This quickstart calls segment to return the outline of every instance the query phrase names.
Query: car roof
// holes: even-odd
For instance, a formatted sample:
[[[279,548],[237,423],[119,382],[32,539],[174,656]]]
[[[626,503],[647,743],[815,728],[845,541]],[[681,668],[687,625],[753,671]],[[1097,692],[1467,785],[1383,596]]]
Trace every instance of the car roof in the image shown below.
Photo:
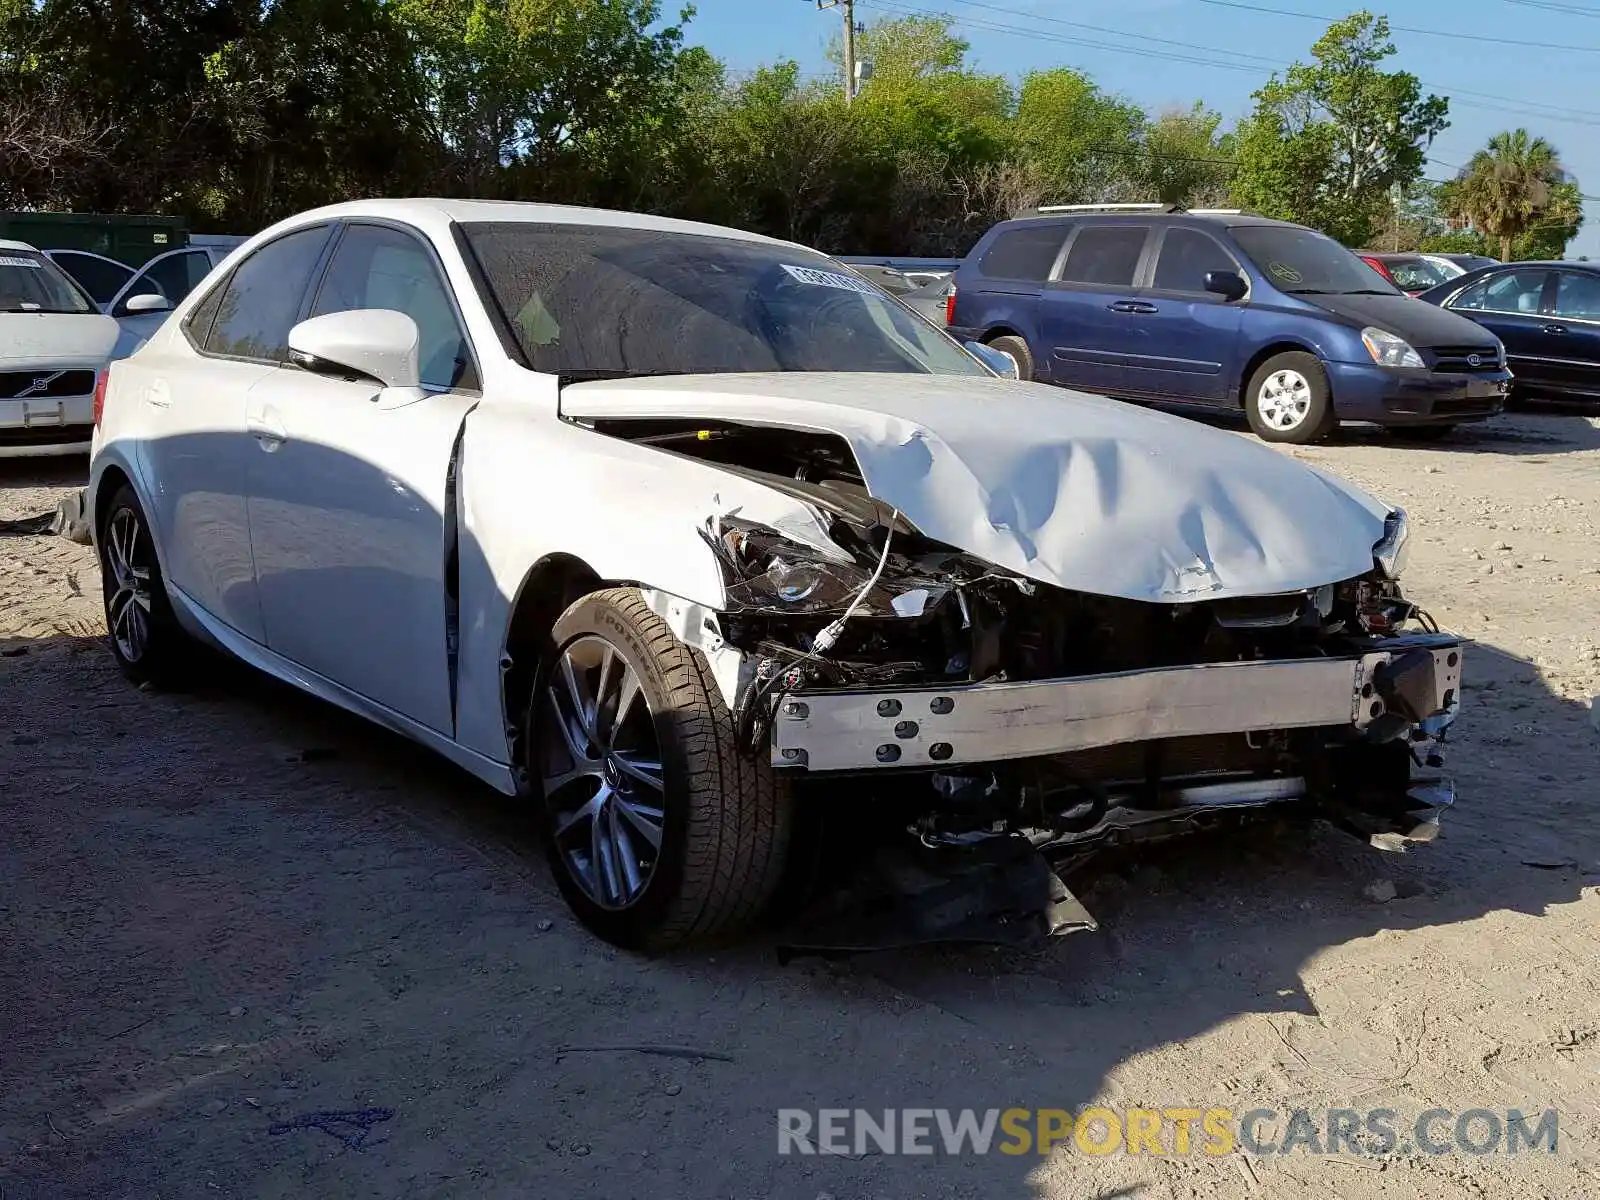
[[[531,223],[599,226],[718,237],[772,245],[809,249],[790,242],[740,230],[698,222],[614,210],[528,202],[449,199],[445,198],[409,198],[353,201],[302,212],[263,232],[273,233],[315,221],[367,217],[399,221],[438,232],[450,224],[485,223]]]
[[[1270,226],[1290,228],[1307,228],[1295,223],[1248,213],[1120,211],[1086,209],[1073,212],[1037,212],[1021,214],[1001,224],[1019,224],[1041,221],[1064,223],[1091,219],[1097,222],[1132,223],[1148,223],[1152,221],[1171,223],[1194,223],[1223,226],[1228,228]]]
[[[0,239],[0,250],[23,250],[27,251],[38,252],[37,248],[30,244],[21,241]]]

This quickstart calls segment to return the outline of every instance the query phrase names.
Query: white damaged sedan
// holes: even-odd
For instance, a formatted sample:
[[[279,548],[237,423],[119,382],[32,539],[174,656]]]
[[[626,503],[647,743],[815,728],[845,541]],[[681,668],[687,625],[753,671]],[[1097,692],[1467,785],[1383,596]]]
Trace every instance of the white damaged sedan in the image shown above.
[[[357,203],[305,213],[256,236],[131,358],[111,364],[97,395],[90,501],[113,652],[131,679],[165,681],[181,673],[195,638],[421,742],[538,812],[561,889],[583,922],[617,944],[657,948],[747,925],[767,909],[815,814],[844,812],[848,843],[872,837],[896,863],[866,916],[830,908],[832,949],[971,935],[987,921],[1057,932],[1094,925],[1052,869],[1102,847],[1230,820],[1265,808],[1326,819],[1388,850],[1430,839],[1452,794],[1437,747],[1458,706],[1462,647],[1401,595],[1405,514],[1271,449],[1173,416],[1009,379],[833,259],[785,242],[666,219],[536,205],[420,200]]]

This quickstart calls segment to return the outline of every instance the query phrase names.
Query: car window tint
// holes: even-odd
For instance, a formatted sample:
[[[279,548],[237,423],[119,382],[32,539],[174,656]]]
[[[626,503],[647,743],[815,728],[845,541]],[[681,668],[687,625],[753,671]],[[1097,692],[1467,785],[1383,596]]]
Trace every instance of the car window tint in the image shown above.
[[[111,301],[134,274],[132,269],[122,264],[88,254],[66,253],[56,253],[53,257],[57,264],[87,290],[96,304],[103,305]]]
[[[1548,272],[1541,270],[1521,270],[1495,274],[1470,287],[1458,296],[1450,308],[1507,313],[1537,314]]]
[[[1082,229],[1072,244],[1061,277],[1064,282],[1112,286],[1128,286],[1132,284],[1147,232],[1145,226],[1109,225]]]
[[[1161,246],[1153,284],[1155,289],[1194,292],[1203,292],[1205,274],[1212,271],[1237,271],[1236,264],[1213,238],[1200,231],[1183,228],[1171,228],[1166,233]]]
[[[419,333],[420,378],[426,388],[478,387],[472,372],[471,355],[447,291],[427,250],[416,238],[398,230],[376,226],[350,226],[338,244],[312,310],[312,316],[362,309],[387,309],[402,312],[415,320]]]
[[[1556,315],[1573,319],[1600,320],[1600,276],[1576,272],[1560,272],[1558,276],[1555,310]]]
[[[205,346],[211,353],[280,362],[287,356],[287,333],[294,323],[312,273],[326,243],[330,231],[324,226],[295,231],[263,246],[240,264],[230,279]]]
[[[1421,258],[1384,260],[1394,284],[1407,291],[1418,291],[1425,290],[1445,281],[1449,277],[1446,271],[1437,265]]]
[[[191,343],[199,347],[204,346],[220,307],[226,286],[220,284],[211,288],[209,293],[190,312],[184,323],[184,327]]]
[[[980,262],[980,269],[983,275],[991,278],[1041,282],[1047,278],[1066,237],[1069,227],[1061,224],[1051,223],[1038,225],[1023,225],[1000,233]]]

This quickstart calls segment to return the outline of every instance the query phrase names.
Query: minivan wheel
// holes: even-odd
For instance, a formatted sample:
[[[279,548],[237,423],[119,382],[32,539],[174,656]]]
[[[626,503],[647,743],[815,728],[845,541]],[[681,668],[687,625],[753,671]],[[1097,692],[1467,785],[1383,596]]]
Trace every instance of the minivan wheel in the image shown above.
[[[530,709],[526,769],[541,807],[539,823],[559,888],[579,919],[602,938],[626,948],[658,950],[747,928],[764,913],[786,865],[791,827],[790,788],[763,757],[740,752],[731,715],[703,654],[685,645],[646,604],[637,589],[615,587],[576,600],[555,624]]]
[[[1332,409],[1329,387],[1321,362],[1313,355],[1301,352],[1288,352],[1270,358],[1258,368],[1247,386],[1245,402],[1246,415],[1253,431],[1264,441],[1303,444],[1324,438],[1338,424]]]
[[[1019,337],[1007,335],[994,338],[987,343],[990,348],[1008,356],[1017,364],[1019,379],[1023,381],[1032,381],[1034,377],[1034,369],[1031,353],[1025,340]]]

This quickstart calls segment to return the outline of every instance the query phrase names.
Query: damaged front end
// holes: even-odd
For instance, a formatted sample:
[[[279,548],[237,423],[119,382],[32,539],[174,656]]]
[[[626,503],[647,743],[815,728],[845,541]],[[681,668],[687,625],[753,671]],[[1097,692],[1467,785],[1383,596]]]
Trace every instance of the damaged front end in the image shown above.
[[[1405,515],[1393,514],[1366,573],[1293,593],[1158,603],[1070,590],[1023,577],[926,537],[839,467],[801,457],[782,471],[728,465],[803,502],[818,523],[782,529],[724,513],[701,532],[723,568],[726,601],[718,620],[720,639],[745,657],[733,710],[743,750],[794,776],[797,788],[860,799],[900,831],[875,881],[858,880],[838,918],[795,939],[797,948],[841,952],[926,941],[981,940],[1095,928],[1059,876],[1100,850],[1229,823],[1266,811],[1320,817],[1389,852],[1432,840],[1454,790],[1442,772],[1441,746],[1459,705],[1463,645],[1405,599],[1397,582],[1405,552]]]

